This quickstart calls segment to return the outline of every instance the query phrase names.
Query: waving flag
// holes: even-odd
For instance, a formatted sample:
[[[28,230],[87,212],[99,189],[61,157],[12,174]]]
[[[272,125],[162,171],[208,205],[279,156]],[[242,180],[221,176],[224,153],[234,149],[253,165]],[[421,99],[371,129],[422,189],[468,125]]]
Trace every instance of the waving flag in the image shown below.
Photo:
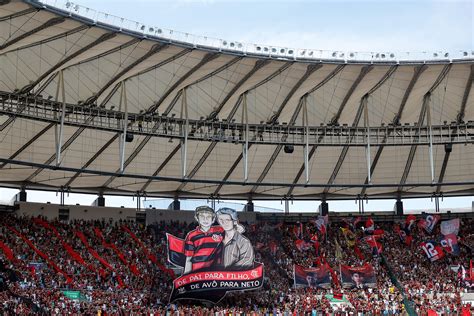
[[[375,224],[373,220],[372,220],[370,216],[366,221],[365,224],[365,230],[368,232],[373,232],[375,229]]]
[[[441,222],[441,232],[443,235],[447,235],[451,234],[458,235],[460,224],[460,219],[458,218],[456,219],[454,219],[446,221]]]
[[[460,249],[457,240],[457,236],[453,234],[448,234],[443,237],[440,241],[440,243],[443,248],[446,252],[456,256],[458,256],[460,252]]]
[[[411,229],[413,225],[416,221],[416,216],[412,214],[411,214],[407,216],[405,223],[405,227],[409,230],[411,230]]]
[[[315,223],[316,226],[323,236],[324,235],[325,235],[327,231],[328,217],[328,215],[324,216],[321,216],[319,215],[316,220]]]
[[[301,239],[299,239],[295,241],[295,245],[299,251],[305,251],[311,248],[312,246],[312,244]]]
[[[438,245],[435,241],[430,241],[426,242],[422,242],[420,245],[430,261],[433,262],[442,258],[445,256],[442,247]]]
[[[423,218],[419,221],[418,226],[425,229],[428,233],[432,233],[433,230],[438,222],[440,221],[441,217],[440,215],[428,214],[424,214]]]
[[[372,249],[372,253],[375,255],[377,255],[381,253],[382,251],[382,244],[377,241],[377,236],[375,236],[371,235],[373,236],[368,236],[364,238],[367,243]]]

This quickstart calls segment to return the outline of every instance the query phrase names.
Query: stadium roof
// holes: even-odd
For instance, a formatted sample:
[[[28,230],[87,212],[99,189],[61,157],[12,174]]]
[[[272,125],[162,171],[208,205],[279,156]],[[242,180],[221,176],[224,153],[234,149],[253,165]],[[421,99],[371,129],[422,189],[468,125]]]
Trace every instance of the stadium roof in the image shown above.
[[[176,197],[279,199],[351,199],[358,197],[378,198],[474,195],[474,98],[472,83],[474,71],[474,52],[415,54],[336,52],[300,50],[209,39],[143,25],[66,2],[60,7],[34,1],[0,1],[0,182],[2,186],[90,193]]]

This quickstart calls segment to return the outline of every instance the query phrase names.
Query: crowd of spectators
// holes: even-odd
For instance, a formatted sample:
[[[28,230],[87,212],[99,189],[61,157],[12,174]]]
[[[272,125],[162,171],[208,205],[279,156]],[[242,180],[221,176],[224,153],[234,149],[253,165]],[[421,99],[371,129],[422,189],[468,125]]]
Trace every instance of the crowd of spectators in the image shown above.
[[[460,252],[458,256],[447,255],[442,259],[431,262],[418,244],[440,234],[438,226],[430,235],[415,225],[412,232],[413,240],[410,246],[403,243],[395,232],[393,222],[376,222],[376,229],[383,232],[378,239],[384,248],[380,254],[376,252],[363,240],[367,233],[352,221],[331,222],[322,233],[314,223],[259,223],[246,225],[246,235],[255,247],[256,261],[263,263],[265,276],[262,288],[251,291],[229,293],[216,305],[192,301],[169,302],[175,272],[166,264],[167,250],[166,232],[184,238],[187,232],[195,228],[196,223],[160,222],[146,227],[132,222],[78,221],[63,222],[56,220],[0,215],[0,242],[5,246],[0,248],[0,307],[5,315],[46,314],[141,315],[311,315],[315,313],[343,315],[397,315],[406,313],[406,304],[410,304],[421,316],[432,310],[444,315],[458,314],[462,311],[461,293],[467,291],[459,275],[451,268],[463,266],[468,268],[472,253],[474,220],[463,218],[459,235]],[[374,268],[377,278],[377,287],[351,290],[341,288],[340,281],[333,279],[331,288],[294,288],[294,263],[308,268],[319,266],[323,258],[337,274],[340,264],[359,266],[367,262]],[[341,293],[347,303],[330,304],[331,295]],[[310,247],[299,249],[294,245],[301,239]],[[78,297],[70,298],[66,291],[78,293]],[[345,230],[351,230],[352,241],[348,239]],[[358,250],[354,250],[354,241]]]

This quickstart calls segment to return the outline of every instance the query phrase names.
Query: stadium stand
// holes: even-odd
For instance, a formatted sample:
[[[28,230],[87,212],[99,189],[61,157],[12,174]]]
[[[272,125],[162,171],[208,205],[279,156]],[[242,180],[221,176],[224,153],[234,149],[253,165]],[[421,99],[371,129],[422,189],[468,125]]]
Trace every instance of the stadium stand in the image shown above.
[[[470,307],[462,304],[461,295],[469,290],[462,281],[468,277],[454,271],[451,267],[469,267],[469,261],[472,257],[473,219],[463,219],[459,233],[459,255],[455,256],[446,253],[444,257],[431,263],[419,244],[439,235],[439,224],[430,235],[419,225],[412,225],[410,246],[400,239],[392,222],[376,222],[374,232],[383,248],[379,254],[366,240],[371,235],[367,228],[361,229],[367,223],[355,218],[328,224],[323,231],[314,222],[274,224],[263,222],[247,226],[247,234],[256,250],[257,261],[265,264],[265,282],[260,290],[230,293],[215,306],[189,301],[168,302],[175,272],[166,265],[166,232],[181,237],[196,225],[180,222],[156,223],[147,227],[131,222],[80,221],[62,222],[57,220],[49,221],[39,217],[20,217],[2,214],[0,223],[2,272],[4,282],[1,293],[4,315],[40,313],[53,314],[91,314],[210,315],[303,315],[315,313],[345,315],[355,314],[382,315],[397,315],[407,313],[407,303],[421,316],[436,312],[443,315],[468,315]],[[321,265],[321,259],[336,271],[332,275],[331,288],[294,288],[294,264],[309,268]],[[377,279],[376,287],[350,290],[340,288],[339,264],[359,266],[365,263],[373,265]],[[331,304],[338,292],[343,295],[344,304]],[[298,241],[303,241],[307,247],[301,247]],[[393,270],[394,278],[389,277]]]

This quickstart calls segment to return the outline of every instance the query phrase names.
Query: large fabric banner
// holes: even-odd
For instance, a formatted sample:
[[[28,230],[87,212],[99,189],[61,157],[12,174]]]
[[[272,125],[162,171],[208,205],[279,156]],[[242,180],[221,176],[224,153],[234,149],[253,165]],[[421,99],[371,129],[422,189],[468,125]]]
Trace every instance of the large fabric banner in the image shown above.
[[[441,232],[443,235],[447,235],[451,234],[458,235],[460,224],[460,219],[458,218],[456,219],[454,219],[446,221],[441,222]]]
[[[424,214],[423,218],[418,222],[418,226],[425,229],[427,232],[431,234],[437,223],[440,221],[441,217],[440,215],[428,214]]]
[[[330,276],[330,272],[327,264],[323,264],[318,267],[314,268],[305,268],[298,265],[294,265],[294,286],[297,288],[305,287],[330,289],[331,285]]]
[[[255,256],[253,247],[249,239],[243,235],[245,229],[239,224],[236,210],[228,208],[221,208],[216,212],[208,206],[200,206],[195,210],[195,215],[198,225],[195,229],[188,232],[184,240],[167,233],[168,251],[168,263],[182,269],[182,274],[173,281],[173,288],[170,298],[170,302],[182,299],[194,299],[218,303],[229,291],[239,291],[256,289],[262,286],[264,274],[263,264],[254,261]],[[219,225],[214,225],[216,218]]]
[[[341,275],[342,283],[343,287],[348,289],[359,288],[375,288],[377,284],[375,272],[372,266],[368,263],[360,267],[354,267],[343,265],[340,266],[341,270]]]

